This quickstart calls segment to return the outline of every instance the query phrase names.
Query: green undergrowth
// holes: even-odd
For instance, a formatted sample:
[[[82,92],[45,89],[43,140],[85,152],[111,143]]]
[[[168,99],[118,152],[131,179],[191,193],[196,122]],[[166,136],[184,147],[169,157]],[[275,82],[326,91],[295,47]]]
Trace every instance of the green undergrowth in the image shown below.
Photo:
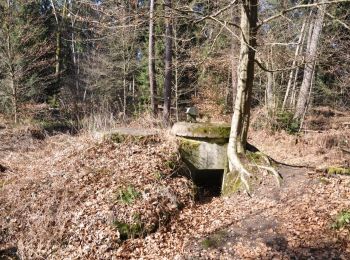
[[[332,224],[332,228],[337,229],[341,229],[346,227],[349,228],[350,226],[350,210],[343,210],[337,215]]]
[[[142,222],[139,214],[134,214],[132,223],[128,223],[120,221],[114,221],[114,223],[113,224],[118,231],[120,235],[120,240],[124,241],[128,239],[132,239],[142,237],[144,237],[147,232],[146,231]]]
[[[202,247],[205,249],[213,248],[217,248],[221,246],[225,243],[226,237],[227,239],[228,233],[225,231],[219,231],[207,237],[203,240],[201,242]]]
[[[275,130],[279,131],[280,130],[285,130],[287,133],[292,134],[296,134],[298,133],[300,128],[300,124],[299,120],[293,118],[294,115],[295,114],[289,111],[281,111],[276,114],[274,123],[272,125],[272,129]]]
[[[125,204],[130,204],[132,203],[141,196],[141,193],[136,190],[133,186],[126,186],[128,187],[119,190],[118,195],[118,201]]]
[[[76,132],[76,128],[73,122],[69,120],[39,120],[41,121],[37,121],[37,123],[40,127],[42,129],[48,133],[51,134],[58,132],[67,133],[65,132],[74,133]]]
[[[336,174],[345,175],[350,175],[350,168],[340,167],[334,166],[330,166],[332,167],[328,167],[326,171],[327,173],[332,175]]]
[[[263,153],[259,152],[255,152],[247,151],[245,155],[244,156],[249,162],[259,164],[263,164],[263,163],[265,164],[266,162],[264,158],[265,155]]]

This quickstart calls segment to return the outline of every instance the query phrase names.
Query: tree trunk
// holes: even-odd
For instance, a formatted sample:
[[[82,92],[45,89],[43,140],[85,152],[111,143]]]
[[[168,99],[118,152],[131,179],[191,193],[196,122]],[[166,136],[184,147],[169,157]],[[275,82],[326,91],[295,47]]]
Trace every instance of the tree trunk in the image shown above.
[[[304,36],[305,27],[306,23],[306,18],[303,22],[299,37],[297,46],[295,52],[294,59],[292,63],[292,68],[296,66],[297,62],[297,59],[301,49]],[[282,110],[284,110],[287,103],[292,84],[294,73],[295,72],[297,73],[298,70],[296,69],[292,69],[290,72],[289,78],[285,95],[282,106]]]
[[[174,57],[175,61],[174,66],[174,70],[175,74],[174,77],[175,83],[174,81],[175,87],[175,104],[176,118],[176,122],[180,121],[179,120],[179,91],[178,72],[179,68],[178,65],[179,61],[178,56],[178,47],[177,38],[176,25],[175,23],[174,30],[174,46],[175,50]]]
[[[231,105],[230,110],[234,110],[235,106],[235,102],[237,90],[237,60],[235,56],[236,50],[238,49],[238,45],[239,43],[235,37],[232,37],[231,42],[231,70],[231,88],[229,92],[231,94],[227,96],[228,100],[227,105]],[[239,18],[234,10],[234,7],[232,7],[231,12],[231,19],[233,23],[238,24],[239,22]],[[235,33],[239,34],[239,29],[235,28],[237,27],[232,27],[232,29]]]
[[[241,43],[238,69],[237,76],[238,80],[237,85],[237,91],[235,103],[235,110],[232,118],[230,140],[230,148],[239,153],[245,152],[245,148],[250,117],[250,105],[254,76],[254,65],[256,41],[257,6],[257,0],[244,0],[241,9]]]
[[[230,97],[227,97],[231,99],[231,102],[228,101],[228,105],[231,105],[231,109],[234,110],[235,106],[236,95],[237,91],[237,63],[235,58],[232,54],[231,71],[231,76],[232,74],[231,83],[231,90]],[[233,53],[233,50],[232,51]]]
[[[309,93],[311,87],[313,71],[314,71],[314,64],[316,59],[317,53],[317,47],[322,29],[325,12],[325,5],[320,5],[318,8],[317,16],[315,20],[310,40],[308,43],[308,46],[306,56],[306,64],[304,70],[304,75],[297,102],[296,109],[294,116],[294,119],[301,120],[302,117],[306,110]]]
[[[9,75],[9,87],[11,91],[12,110],[14,123],[18,123],[18,91],[15,80],[15,66],[13,63],[14,59],[13,48],[11,40],[10,31],[14,29],[10,27],[10,21],[6,26],[6,34],[7,32],[6,41],[7,56],[9,61],[7,65],[8,65]],[[7,7],[11,17],[10,16],[9,22],[12,18],[11,1],[9,0],[7,2]]]
[[[227,189],[235,183],[231,183],[232,178],[232,174],[237,173],[247,190],[249,190],[249,186],[246,178],[250,175],[249,173],[242,164],[239,158],[239,154],[245,153],[246,149],[247,139],[250,117],[250,108],[254,76],[254,66],[256,42],[257,24],[257,0],[243,0],[241,7],[241,42],[239,60],[239,64],[237,74],[237,90],[234,113],[232,117],[230,137],[228,147],[228,172],[224,174],[223,187],[223,193],[230,193]]]
[[[18,93],[13,72],[11,72],[10,75],[10,86],[12,93],[12,105],[13,109],[14,123],[17,123],[18,121]]]
[[[67,2],[68,1],[64,0],[62,8],[62,16],[60,22],[53,2],[54,1],[50,0],[53,9],[54,15],[56,19],[57,30],[56,35],[56,51],[55,56],[56,61],[55,70],[55,76],[57,83],[59,83],[61,75],[62,65],[62,33],[67,13]]]
[[[170,121],[171,96],[172,84],[172,32],[171,9],[171,4],[172,4],[171,0],[166,0],[165,3],[166,16],[165,47],[165,70],[164,93],[164,98],[163,117],[163,121],[165,125],[169,125]]]
[[[153,116],[157,116],[157,104],[156,100],[157,90],[156,83],[155,68],[156,70],[155,61],[155,49],[154,28],[154,12],[155,0],[150,0],[150,6],[149,27],[149,45],[148,56],[149,54],[148,61],[148,71],[149,77],[150,93],[151,109]]]
[[[297,89],[297,82],[299,71],[299,65],[296,69],[294,76],[292,89],[291,90],[291,97],[289,103],[289,107],[294,110],[295,108],[296,101]],[[304,32],[304,34],[302,38],[301,46],[299,51],[299,55],[301,55],[303,51],[303,48],[306,37],[306,32]],[[311,22],[309,18],[309,23]]]
[[[267,77],[266,96],[266,104],[268,115],[271,116],[274,114],[275,106],[274,86],[274,73],[269,71],[267,73]]]

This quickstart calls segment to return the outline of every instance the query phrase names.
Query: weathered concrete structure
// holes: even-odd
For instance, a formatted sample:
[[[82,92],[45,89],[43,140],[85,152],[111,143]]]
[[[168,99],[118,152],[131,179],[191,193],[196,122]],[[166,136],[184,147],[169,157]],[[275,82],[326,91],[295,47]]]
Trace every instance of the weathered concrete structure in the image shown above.
[[[200,123],[195,123],[179,122],[174,125],[172,129],[172,133],[177,136],[180,142],[180,153],[182,158],[189,167],[190,168],[192,177],[194,181],[200,184],[221,186],[223,172],[227,165],[227,148],[230,131],[230,125],[226,124]]]

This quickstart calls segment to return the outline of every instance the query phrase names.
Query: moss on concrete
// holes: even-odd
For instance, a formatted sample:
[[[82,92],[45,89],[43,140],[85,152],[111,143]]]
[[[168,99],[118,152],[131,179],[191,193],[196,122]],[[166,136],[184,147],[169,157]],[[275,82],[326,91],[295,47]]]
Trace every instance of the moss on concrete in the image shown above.
[[[188,130],[190,131],[195,135],[205,135],[212,136],[218,138],[225,138],[225,139],[229,138],[230,132],[230,126],[228,125],[219,125],[208,123],[203,123],[190,129]]]
[[[225,171],[224,174],[223,178],[222,193],[223,196],[227,196],[232,194],[238,191],[241,186],[241,180],[240,180],[238,172],[234,171],[229,172]]]
[[[180,148],[186,151],[193,151],[198,150],[199,147],[201,143],[200,141],[189,139],[182,138],[178,139],[180,140]]]
[[[189,139],[183,138],[181,138],[179,139],[180,143],[180,153],[191,161],[194,160],[198,160],[199,154],[199,149],[201,142],[196,140]]]

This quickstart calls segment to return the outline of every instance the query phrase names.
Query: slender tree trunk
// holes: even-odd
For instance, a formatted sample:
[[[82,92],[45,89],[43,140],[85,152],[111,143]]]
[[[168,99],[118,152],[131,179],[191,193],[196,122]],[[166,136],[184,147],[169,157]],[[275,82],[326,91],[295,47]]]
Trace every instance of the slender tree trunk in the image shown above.
[[[275,103],[274,88],[274,73],[269,71],[268,73],[267,71],[267,77],[266,96],[266,104],[268,115],[271,116],[273,115],[275,107]]]
[[[321,4],[318,8],[317,16],[315,20],[310,41],[308,45],[306,57],[306,64],[304,70],[304,75],[302,84],[300,90],[296,107],[296,110],[294,116],[295,119],[300,120],[305,112],[307,107],[307,103],[309,92],[311,87],[313,71],[314,71],[314,64],[316,59],[317,53],[317,47],[322,29],[326,6]]]
[[[226,194],[230,193],[228,189],[233,185],[232,181],[234,173],[238,173],[240,178],[247,190],[249,190],[248,182],[246,178],[250,175],[249,173],[242,164],[239,158],[239,154],[245,153],[246,149],[248,131],[250,119],[250,109],[254,76],[254,65],[256,44],[258,0],[242,0],[241,11],[241,21],[240,25],[241,31],[241,42],[239,58],[239,64],[237,74],[237,91],[235,103],[235,109],[232,117],[231,128],[228,147],[228,172],[224,173],[223,188],[223,193]]]
[[[156,68],[155,63],[155,49],[154,28],[154,12],[155,0],[150,0],[150,5],[149,26],[149,45],[148,56],[149,54],[148,61],[148,71],[149,77],[150,93],[151,109],[153,116],[157,116],[157,106],[156,97],[157,93],[156,78],[155,72]]]
[[[293,81],[292,89],[291,90],[291,95],[289,103],[289,107],[294,110],[295,108],[296,100],[297,90],[298,76],[300,68],[298,67],[297,66],[295,73]],[[306,36],[306,31],[304,31],[304,34],[302,38],[301,46],[299,50],[299,55],[301,55],[303,51],[303,47],[305,42]],[[309,23],[311,22],[309,18]],[[307,27],[307,24],[306,25]]]
[[[172,2],[171,0],[167,0],[165,1],[166,19],[165,42],[165,71],[164,92],[164,96],[163,117],[163,121],[165,125],[169,125],[170,121],[171,98],[172,82],[172,27],[171,10],[171,6]]]
[[[231,76],[232,74],[231,83],[231,98],[231,109],[234,110],[236,97],[237,89],[237,62],[235,58],[232,53],[231,70]],[[232,51],[233,53],[234,52],[233,47],[232,46]],[[228,102],[229,103],[230,105],[230,102]]]
[[[269,117],[272,117],[275,111],[276,104],[275,101],[275,73],[271,71],[267,71],[267,76],[266,95],[266,106]],[[266,66],[269,70],[272,70],[273,66],[273,58],[272,56],[273,52],[272,47],[271,47]]]
[[[10,75],[10,86],[12,93],[12,102],[13,110],[14,122],[17,123],[18,121],[18,91],[15,82],[15,78],[13,72],[11,72]]]
[[[174,43],[175,51],[174,55],[175,59],[174,68],[175,76],[174,74],[175,86],[175,103],[176,119],[177,123],[179,120],[179,96],[178,77],[178,50],[177,37],[176,24],[173,29],[174,29]]]
[[[132,81],[132,94],[133,106],[135,102],[135,77],[133,74]]]
[[[125,119],[126,115],[126,109],[127,103],[126,105],[127,101],[127,90],[126,75],[125,66],[124,64],[123,80],[123,115]]]
[[[230,140],[230,149],[239,153],[245,152],[245,148],[247,139],[247,133],[249,125],[250,115],[250,104],[252,92],[254,76],[254,65],[256,41],[257,6],[257,0],[244,0],[241,9],[241,43],[237,76],[238,80],[237,85],[237,91],[235,103],[235,110],[232,118]]]
[[[59,83],[61,75],[62,65],[62,33],[64,25],[67,12],[67,2],[68,1],[64,0],[62,8],[62,16],[60,22],[53,2],[52,0],[51,1],[51,3],[56,20],[57,25],[56,40],[56,58],[55,73],[56,81]]]
[[[297,63],[297,59],[300,52],[301,46],[302,48],[302,43],[304,35],[305,28],[306,22],[306,18],[303,22],[299,37],[297,46],[295,52],[294,59],[292,63],[292,67],[295,67]],[[297,74],[297,69],[292,69],[290,72],[285,95],[282,106],[282,110],[284,110],[287,103],[288,97],[289,99],[289,94],[291,89],[294,73],[295,71]]]
[[[61,30],[59,26],[57,33],[56,34],[56,54],[55,58],[56,60],[55,71],[55,76],[58,83],[60,78],[61,62]]]
[[[8,22],[5,26],[6,30],[6,48],[8,60],[8,64],[7,64],[9,72],[9,87],[11,91],[11,97],[12,107],[13,119],[16,124],[18,120],[18,91],[15,80],[15,72],[14,61],[13,48],[11,42],[11,35],[10,37],[11,31],[10,21],[12,18],[11,1],[7,0],[7,5],[8,11],[10,15]]]
[[[230,97],[231,101],[232,102],[228,102],[229,105],[231,103],[231,107],[233,111],[234,109],[237,90],[237,60],[235,56],[236,50],[237,52],[238,43],[237,39],[234,37],[232,37],[231,50],[231,77],[231,84]],[[239,22],[239,17],[235,14],[234,9],[232,6],[231,13],[231,18],[233,23],[238,24]],[[232,30],[234,30],[237,34],[238,36],[239,32],[237,28],[233,27]]]

